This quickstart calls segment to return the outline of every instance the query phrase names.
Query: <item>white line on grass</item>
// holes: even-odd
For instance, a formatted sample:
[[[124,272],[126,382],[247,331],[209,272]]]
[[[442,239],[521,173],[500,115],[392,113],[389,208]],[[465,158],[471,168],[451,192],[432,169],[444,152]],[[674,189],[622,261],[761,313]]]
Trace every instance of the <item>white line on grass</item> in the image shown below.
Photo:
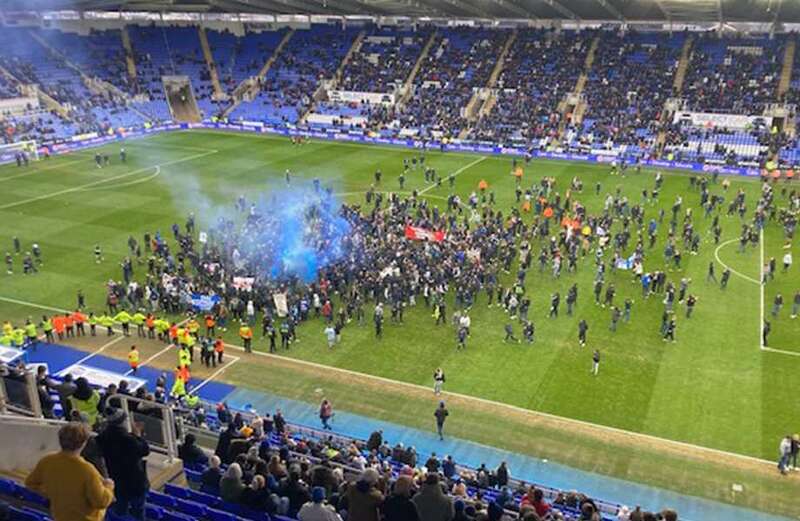
[[[763,351],[766,346],[764,344],[764,300],[765,296],[764,291],[764,281],[758,281],[760,289],[760,311],[759,334],[759,346]],[[760,231],[759,243],[760,245],[760,254],[759,273],[761,277],[763,277],[764,255],[764,240],[763,227]]]
[[[477,159],[462,167],[451,173],[450,176],[456,177],[476,164],[480,163],[488,158],[488,156],[482,156]],[[419,191],[419,195],[423,195],[437,186],[435,183]]]
[[[51,170],[68,166],[74,164],[90,161],[93,158],[87,157],[83,157],[83,158],[70,161],[62,162],[31,170],[22,173],[9,176],[0,176],[0,182],[4,182],[19,178],[35,175],[45,171]]]
[[[719,256],[719,251],[725,246],[734,242],[739,241],[738,237],[724,242],[719,245],[714,251],[714,255],[718,263],[736,275],[746,280],[756,284],[760,284],[760,281],[739,272],[735,270],[722,261]]]
[[[156,166],[154,173],[143,178],[131,181],[124,182],[120,184],[103,185],[94,187],[86,188],[82,188],[82,191],[93,191],[98,190],[117,189],[132,186],[150,181],[161,174],[160,166]]]
[[[35,197],[13,202],[0,206],[0,210],[11,208],[69,193],[80,191],[90,187],[99,185],[104,183],[138,174],[154,168],[159,168],[171,165],[178,164],[202,158],[218,152],[217,150],[208,150],[208,151],[183,158],[165,162],[160,164],[141,168],[125,173],[67,189]]]
[[[505,409],[527,414],[537,415],[567,423],[575,424],[624,435],[662,443],[671,444],[678,446],[741,459],[761,464],[775,465],[773,461],[712,448],[641,433],[556,415],[531,409],[527,409],[509,404],[490,400],[474,396],[447,391],[443,391],[444,395],[480,402],[501,409]],[[361,377],[420,390],[433,391],[430,387],[358,372],[346,369],[316,363],[304,360],[253,350],[252,354],[269,358],[273,358],[315,368],[328,372],[332,371],[348,375]],[[242,346],[226,343],[225,346],[241,351],[245,351]]]
[[[97,355],[101,353],[106,349],[111,346],[126,338],[128,338],[124,336],[118,336],[110,341],[104,344],[99,348],[95,351],[85,356],[77,361],[72,365],[79,365],[83,363]]]
[[[199,384],[195,387],[191,389],[190,394],[194,394],[198,392],[204,386],[215,378],[216,378],[229,368],[240,360],[240,357],[230,356],[228,362],[227,362]]]

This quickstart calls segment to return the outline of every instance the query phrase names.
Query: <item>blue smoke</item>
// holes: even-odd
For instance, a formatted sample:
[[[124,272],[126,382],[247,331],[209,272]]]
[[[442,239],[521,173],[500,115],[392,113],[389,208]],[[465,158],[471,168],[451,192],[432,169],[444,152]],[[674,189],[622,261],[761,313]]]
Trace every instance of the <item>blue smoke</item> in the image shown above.
[[[252,227],[254,234],[250,241],[251,248],[244,251],[248,254],[257,256],[260,275],[274,280],[295,276],[306,282],[311,282],[317,279],[320,270],[333,264],[346,256],[345,244],[351,232],[351,224],[340,214],[341,204],[335,196],[325,191],[303,186],[288,188],[268,194],[268,201],[263,198],[255,205],[258,224]]]

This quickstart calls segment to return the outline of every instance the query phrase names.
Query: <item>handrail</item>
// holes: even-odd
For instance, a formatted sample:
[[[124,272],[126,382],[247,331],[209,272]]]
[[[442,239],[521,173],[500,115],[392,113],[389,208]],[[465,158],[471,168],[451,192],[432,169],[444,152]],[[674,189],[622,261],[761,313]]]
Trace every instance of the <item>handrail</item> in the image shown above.
[[[129,402],[133,402],[139,404],[145,404],[149,409],[160,409],[163,413],[160,423],[161,427],[161,434],[166,447],[162,450],[158,445],[152,445],[150,449],[154,449],[158,452],[164,452],[172,462],[177,456],[177,433],[175,427],[175,416],[172,406],[153,401],[130,396],[126,394],[116,393],[107,397],[106,404],[113,400],[119,400],[122,409],[126,415],[126,426],[129,432],[133,432],[133,418],[130,412]]]

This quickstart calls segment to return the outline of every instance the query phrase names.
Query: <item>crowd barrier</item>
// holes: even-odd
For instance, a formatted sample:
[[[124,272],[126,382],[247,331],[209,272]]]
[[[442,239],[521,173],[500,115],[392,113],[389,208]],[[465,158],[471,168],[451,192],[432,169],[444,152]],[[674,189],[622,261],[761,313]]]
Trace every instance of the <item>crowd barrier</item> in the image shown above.
[[[510,155],[522,157],[529,153],[533,158],[607,164],[622,158],[618,155],[535,150],[529,151],[522,147],[504,146],[460,141],[444,143],[437,141],[423,141],[412,138],[393,138],[368,136],[358,131],[344,131],[340,129],[307,129],[248,122],[235,123],[206,121],[199,123],[172,123],[117,132],[112,135],[93,136],[68,142],[40,146],[40,155],[58,155],[103,145],[117,141],[141,137],[166,132],[195,129],[206,129],[279,135],[324,140],[340,141],[417,149],[423,148],[448,152],[474,153],[488,155]],[[738,166],[656,159],[640,159],[639,164],[644,167],[684,170],[701,173],[712,173],[753,177],[759,177],[761,171],[758,167]],[[15,158],[12,153],[0,156],[0,163],[14,162]]]

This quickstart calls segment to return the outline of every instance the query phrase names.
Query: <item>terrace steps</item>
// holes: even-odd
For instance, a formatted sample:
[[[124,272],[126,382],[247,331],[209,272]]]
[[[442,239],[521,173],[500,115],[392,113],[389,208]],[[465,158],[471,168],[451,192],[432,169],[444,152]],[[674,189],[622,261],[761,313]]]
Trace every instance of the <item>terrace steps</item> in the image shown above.
[[[225,93],[221,86],[217,69],[210,47],[204,27],[198,25],[198,34],[205,60],[209,73],[214,92],[217,98],[225,98]]]
[[[507,57],[518,35],[518,31],[514,29],[505,43],[497,62],[488,80],[487,87],[491,90],[485,98],[480,108],[475,116],[475,120],[479,119],[490,112],[496,102],[496,95],[494,91],[500,76],[505,66]]]
[[[681,94],[689,64],[694,39],[692,35],[689,35],[685,41],[682,50],[678,66],[673,81],[673,89],[676,95]]]
[[[242,81],[233,91],[233,102],[223,111],[223,117],[227,117],[244,99],[246,95],[250,94],[255,96],[259,90],[261,81],[265,78],[267,74],[279,55],[295,33],[295,29],[290,29],[284,36],[271,55],[254,78],[248,78]]]
[[[796,43],[795,39],[790,39],[785,49],[780,77],[777,90],[777,96],[779,100],[783,98],[784,95],[789,89],[792,77],[792,71],[794,62],[794,58],[796,50]]]
[[[588,80],[588,71],[590,71],[594,62],[597,49],[599,45],[599,36],[596,36],[593,40],[587,53],[584,64],[584,69],[577,81],[574,90],[576,94],[582,93]]]
[[[337,88],[343,74],[345,68],[351,59],[360,49],[366,36],[366,30],[361,30],[354,40],[350,48],[342,60],[333,77],[331,88],[333,89]]]
[[[569,107],[572,105],[566,101],[570,98],[579,100],[588,80],[588,73],[591,69],[593,65],[600,40],[600,36],[595,36],[591,43],[584,62],[583,70],[577,80],[573,92],[558,104],[558,111],[561,115],[558,131],[559,140],[563,137],[568,122],[574,121],[579,114],[581,119],[587,108],[586,102],[579,102],[574,104],[574,112],[568,115]]]
[[[507,54],[517,36],[517,32],[515,29],[509,36],[501,50],[494,67],[484,87],[479,89],[475,89],[470,99],[464,109],[464,115],[467,121],[472,122],[477,121],[482,114],[486,113],[484,109],[489,100],[495,97],[492,90],[498,79],[502,71]],[[470,129],[466,128],[460,132],[459,138],[464,139],[468,136]]]
[[[399,107],[403,107],[406,104],[412,93],[414,81],[417,75],[435,42],[438,35],[438,31],[434,31],[430,36],[419,56],[416,62],[404,84],[402,96],[398,103]]]
[[[128,75],[134,83],[137,77],[137,72],[131,40],[126,26],[121,28],[121,39],[125,52]]]

